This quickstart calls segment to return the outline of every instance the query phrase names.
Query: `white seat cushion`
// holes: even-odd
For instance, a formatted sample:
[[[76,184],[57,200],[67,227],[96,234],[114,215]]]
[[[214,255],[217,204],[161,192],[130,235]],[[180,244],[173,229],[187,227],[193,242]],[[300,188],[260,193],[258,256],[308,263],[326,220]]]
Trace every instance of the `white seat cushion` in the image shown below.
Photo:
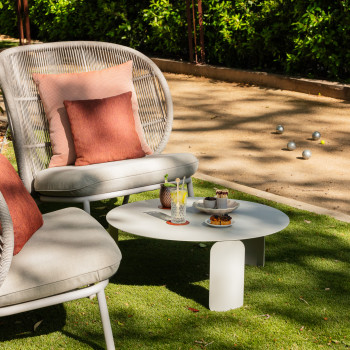
[[[44,224],[31,238],[19,253],[13,257],[10,269],[0,290],[0,307],[16,304],[62,293],[67,291],[110,278],[118,269],[121,258],[121,253],[115,242],[103,227],[93,218],[81,209],[75,208],[67,208],[43,215]]]
[[[175,178],[191,177],[196,171],[198,167],[198,159],[193,155],[189,153],[177,153],[175,154],[155,154],[141,158],[81,166],[68,166],[49,168],[38,173],[35,179],[34,186],[35,190],[41,194],[51,196],[79,197],[95,195],[131,189],[150,185],[159,184],[164,182],[164,175],[169,174],[169,181],[175,180]]]

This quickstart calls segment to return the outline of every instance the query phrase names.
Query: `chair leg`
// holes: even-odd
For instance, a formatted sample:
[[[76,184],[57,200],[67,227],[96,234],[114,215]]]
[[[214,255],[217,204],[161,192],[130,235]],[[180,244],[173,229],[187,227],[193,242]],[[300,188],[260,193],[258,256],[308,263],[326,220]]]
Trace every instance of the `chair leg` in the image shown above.
[[[125,195],[123,199],[122,205],[127,204],[129,200],[130,196],[131,195]]]
[[[102,322],[107,350],[115,350],[115,346],[113,336],[107,305],[105,296],[104,289],[103,289],[97,293],[97,295],[99,306],[101,318]]]
[[[83,207],[84,211],[88,213],[89,215],[90,213],[90,202],[86,200],[86,201],[83,202]]]
[[[192,178],[190,178],[190,182],[187,183],[188,198],[189,197],[194,197],[194,192]]]

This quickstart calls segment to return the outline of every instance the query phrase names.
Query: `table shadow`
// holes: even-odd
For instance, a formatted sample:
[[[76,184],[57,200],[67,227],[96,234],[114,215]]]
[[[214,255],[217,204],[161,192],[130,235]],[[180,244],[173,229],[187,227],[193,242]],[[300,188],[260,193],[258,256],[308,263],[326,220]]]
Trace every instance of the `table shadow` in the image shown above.
[[[165,286],[170,290],[186,298],[191,299],[205,307],[208,307],[209,291],[207,288],[195,284],[196,282],[207,281],[209,278],[209,257],[211,244],[205,244],[205,247],[200,247],[198,242],[189,242],[165,241],[160,240],[143,238],[135,238],[137,239],[124,240],[117,242],[122,253],[123,257],[119,270],[111,280],[112,283],[131,285],[160,286]]]

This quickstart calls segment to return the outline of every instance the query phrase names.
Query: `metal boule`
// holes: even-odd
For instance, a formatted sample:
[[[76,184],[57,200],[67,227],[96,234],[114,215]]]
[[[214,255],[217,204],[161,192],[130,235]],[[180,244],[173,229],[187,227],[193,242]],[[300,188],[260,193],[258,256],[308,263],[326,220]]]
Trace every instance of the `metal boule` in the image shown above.
[[[291,141],[287,143],[287,149],[291,151],[296,149],[296,145],[294,141]]]
[[[312,138],[314,140],[319,140],[321,136],[320,132],[316,131],[314,133],[313,131]]]
[[[302,152],[302,157],[306,160],[310,158],[312,154],[310,150],[307,149]]]
[[[277,125],[276,130],[276,131],[278,134],[282,134],[284,131],[284,127],[281,125]]]

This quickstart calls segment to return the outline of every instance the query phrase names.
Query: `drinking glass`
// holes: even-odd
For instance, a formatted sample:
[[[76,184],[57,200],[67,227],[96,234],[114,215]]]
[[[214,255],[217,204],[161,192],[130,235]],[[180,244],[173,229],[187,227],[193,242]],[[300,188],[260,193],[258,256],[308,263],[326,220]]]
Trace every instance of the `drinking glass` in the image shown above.
[[[172,188],[170,189],[171,193],[171,222],[175,224],[181,224],[186,222],[185,216],[186,216],[187,190],[180,190],[182,189],[177,190],[176,188]]]

